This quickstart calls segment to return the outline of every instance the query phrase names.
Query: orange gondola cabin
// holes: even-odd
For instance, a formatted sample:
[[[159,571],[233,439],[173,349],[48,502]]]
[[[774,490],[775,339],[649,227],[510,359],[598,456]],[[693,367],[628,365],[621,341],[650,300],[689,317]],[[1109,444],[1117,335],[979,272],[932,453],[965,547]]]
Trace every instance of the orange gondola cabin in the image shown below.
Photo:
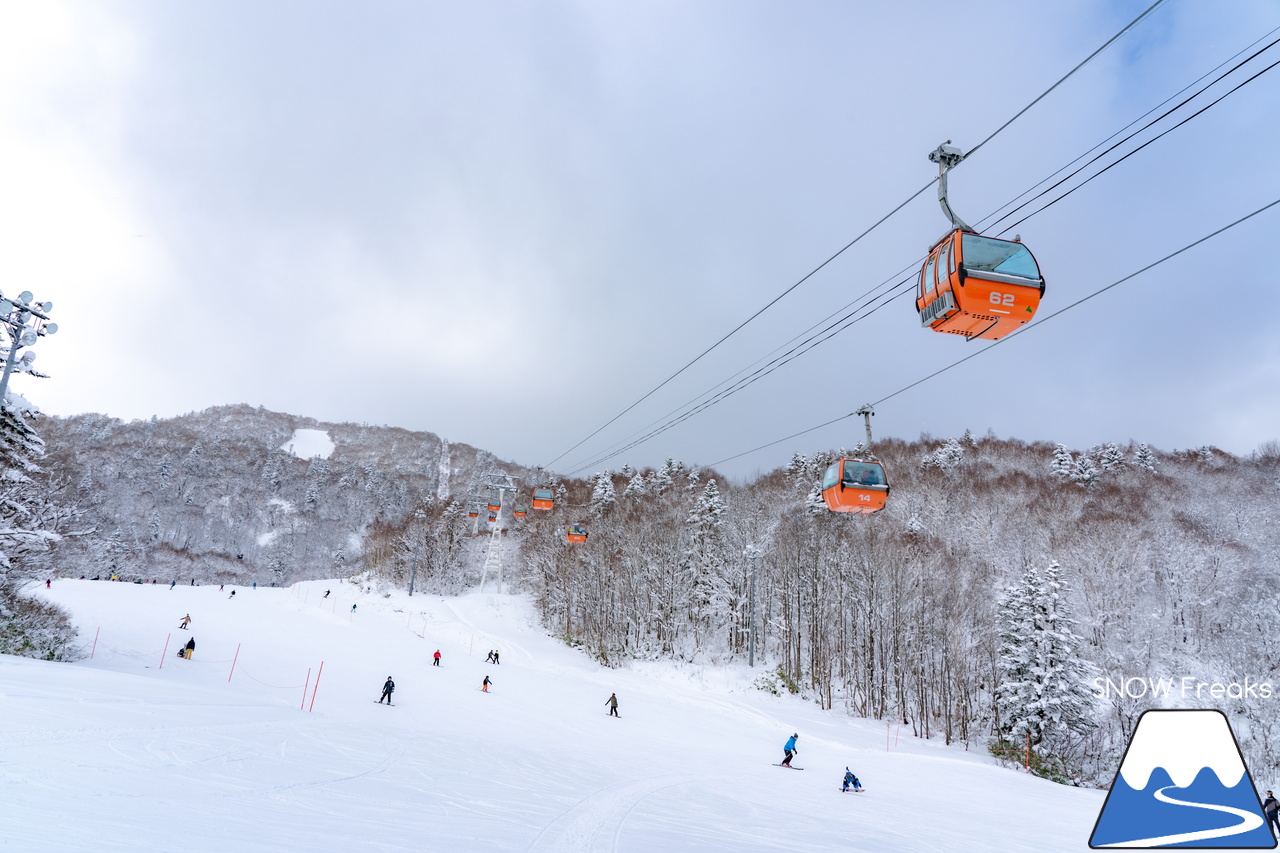
[[[477,506],[472,506],[468,512],[468,518],[477,518],[479,514],[479,510]]]
[[[492,523],[497,521],[497,512],[490,512],[488,515],[488,522]]]
[[[581,543],[586,541],[588,534],[587,527],[583,524],[572,524],[568,526],[566,536],[568,542],[575,543]]]
[[[500,504],[499,499],[489,499],[487,505],[487,509],[492,513],[497,513],[500,509]]]
[[[550,488],[541,487],[533,489],[532,504],[534,509],[543,510],[551,510],[554,505],[554,493]]]
[[[514,508],[513,513],[516,518],[522,518],[526,516],[527,512],[527,508],[521,505],[518,505]]]
[[[850,458],[843,458],[828,468],[824,477],[822,494],[824,502],[829,510],[837,512],[873,513],[884,508],[890,490],[883,466],[879,462]]]
[[[961,335],[970,339],[997,340],[1023,326],[1033,318],[1045,290],[1045,283],[1034,256],[1021,242],[983,236],[956,228],[933,247],[920,273],[916,303],[922,325],[937,331]]]

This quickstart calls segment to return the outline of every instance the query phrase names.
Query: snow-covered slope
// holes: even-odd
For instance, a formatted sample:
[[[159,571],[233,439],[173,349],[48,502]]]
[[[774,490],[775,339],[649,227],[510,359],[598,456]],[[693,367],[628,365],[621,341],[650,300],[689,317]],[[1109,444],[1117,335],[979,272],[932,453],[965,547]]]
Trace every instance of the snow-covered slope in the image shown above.
[[[1104,793],[1071,789],[993,766],[982,756],[897,735],[887,743],[885,725],[821,711],[810,703],[753,690],[750,671],[655,664],[604,670],[535,627],[528,604],[518,597],[477,594],[454,599],[362,592],[349,582],[310,582],[287,589],[176,587],[65,580],[39,593],[69,608],[95,656],[71,666],[0,656],[0,802],[4,802],[3,848],[18,851],[599,851],[1068,851],[1084,850]],[[772,766],[791,732],[799,732],[799,772]],[[838,784],[847,764],[863,779],[867,793],[842,795]],[[396,678],[395,708],[374,704],[387,674]],[[175,656],[190,635],[198,642],[191,662]],[[606,699],[616,690],[621,719],[607,716]],[[501,651],[500,666],[483,662],[490,648]],[[495,682],[491,695],[478,689],[486,673]],[[190,612],[190,632],[176,628]],[[443,666],[430,665],[438,647]]]

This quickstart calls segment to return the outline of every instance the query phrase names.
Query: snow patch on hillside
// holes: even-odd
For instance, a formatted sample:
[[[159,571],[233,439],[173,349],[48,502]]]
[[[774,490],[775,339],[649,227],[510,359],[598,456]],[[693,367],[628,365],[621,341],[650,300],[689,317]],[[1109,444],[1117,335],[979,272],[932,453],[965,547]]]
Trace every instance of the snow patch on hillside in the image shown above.
[[[315,458],[329,458],[335,448],[335,444],[331,439],[327,431],[315,429],[296,429],[293,436],[279,448],[304,459]]]

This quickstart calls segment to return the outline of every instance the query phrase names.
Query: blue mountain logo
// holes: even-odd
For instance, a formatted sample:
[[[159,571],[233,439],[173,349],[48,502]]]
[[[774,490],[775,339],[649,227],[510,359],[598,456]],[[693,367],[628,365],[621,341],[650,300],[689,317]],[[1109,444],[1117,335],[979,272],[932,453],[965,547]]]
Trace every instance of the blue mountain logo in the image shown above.
[[[1274,849],[1277,843],[1265,821],[1259,800],[1226,715],[1216,710],[1148,710],[1140,718],[1088,844],[1092,848],[1155,849],[1169,847],[1196,848]]]

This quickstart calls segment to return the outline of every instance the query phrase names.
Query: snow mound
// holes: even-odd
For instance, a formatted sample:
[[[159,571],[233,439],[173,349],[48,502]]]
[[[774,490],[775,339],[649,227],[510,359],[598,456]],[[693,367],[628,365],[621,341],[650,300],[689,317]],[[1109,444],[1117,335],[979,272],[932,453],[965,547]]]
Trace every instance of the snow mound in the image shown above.
[[[315,458],[329,458],[335,448],[335,444],[325,430],[311,429],[296,429],[293,436],[279,448],[304,459]]]

